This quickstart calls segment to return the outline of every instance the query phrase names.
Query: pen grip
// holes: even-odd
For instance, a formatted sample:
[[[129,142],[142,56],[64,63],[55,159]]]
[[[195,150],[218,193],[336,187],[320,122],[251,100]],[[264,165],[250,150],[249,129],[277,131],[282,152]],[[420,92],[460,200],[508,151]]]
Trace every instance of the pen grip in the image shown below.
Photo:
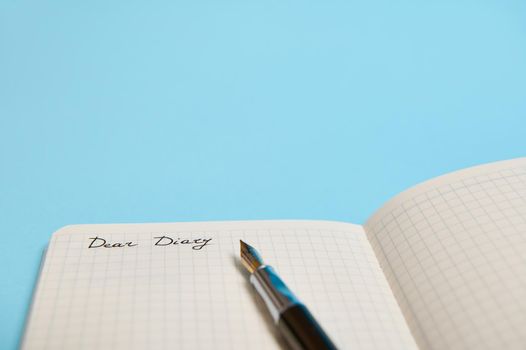
[[[297,350],[333,350],[337,349],[330,339],[306,307],[302,304],[297,304],[290,307],[281,314],[278,323],[278,327],[291,348]]]

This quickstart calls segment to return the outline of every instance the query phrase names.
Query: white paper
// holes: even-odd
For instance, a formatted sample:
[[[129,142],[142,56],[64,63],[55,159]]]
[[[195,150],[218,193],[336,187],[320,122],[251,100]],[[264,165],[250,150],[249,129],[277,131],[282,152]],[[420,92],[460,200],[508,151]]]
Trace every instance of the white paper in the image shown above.
[[[267,263],[275,268],[283,279],[307,306],[337,345],[344,349],[415,349],[416,346],[361,226],[341,223],[304,221],[285,222],[240,222],[69,226],[57,232],[51,240],[36,292],[22,349],[264,349],[280,348],[274,328],[239,263],[239,239],[244,240],[258,249]],[[102,238],[112,248],[104,248]]]

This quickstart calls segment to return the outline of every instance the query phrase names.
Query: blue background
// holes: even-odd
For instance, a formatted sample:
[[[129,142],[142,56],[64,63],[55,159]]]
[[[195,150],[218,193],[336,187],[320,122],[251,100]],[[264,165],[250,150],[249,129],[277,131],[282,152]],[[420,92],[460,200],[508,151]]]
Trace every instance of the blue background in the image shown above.
[[[0,348],[15,348],[20,339],[42,251],[53,231],[66,224],[91,223],[252,219],[329,219],[363,223],[374,210],[396,193],[427,178],[478,163],[523,156],[526,145],[526,3],[522,1],[301,1],[279,0],[257,1],[125,1],[0,1],[0,310]]]

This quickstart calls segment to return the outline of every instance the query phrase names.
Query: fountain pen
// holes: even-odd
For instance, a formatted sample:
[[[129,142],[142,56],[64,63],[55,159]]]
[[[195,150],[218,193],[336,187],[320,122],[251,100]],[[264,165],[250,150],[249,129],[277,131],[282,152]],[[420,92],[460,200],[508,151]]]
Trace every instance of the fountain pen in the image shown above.
[[[277,327],[291,349],[298,350],[333,350],[337,348],[303,303],[298,299],[286,285],[271,266],[265,265],[260,255],[255,248],[240,240],[240,251],[242,264],[247,269],[250,274],[250,281],[259,295],[263,300]]]

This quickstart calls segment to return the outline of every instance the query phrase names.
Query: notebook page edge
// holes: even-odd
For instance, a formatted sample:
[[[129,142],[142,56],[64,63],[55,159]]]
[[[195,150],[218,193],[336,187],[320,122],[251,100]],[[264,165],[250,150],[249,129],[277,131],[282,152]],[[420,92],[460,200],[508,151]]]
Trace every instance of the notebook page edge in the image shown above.
[[[481,164],[456,170],[424,181],[413,186],[401,192],[387,200],[387,201],[376,210],[370,216],[363,225],[367,235],[367,227],[377,218],[381,217],[398,205],[404,202],[406,199],[411,198],[430,189],[446,183],[453,182],[458,179],[503,168],[507,168],[513,165],[526,164],[526,157],[519,157],[505,160]]]
[[[30,299],[30,303],[25,316],[25,320],[23,326],[23,333],[19,339],[18,346],[19,349],[24,349],[28,332],[30,325],[35,306],[35,301],[37,300],[40,288],[39,287],[41,283],[42,278],[41,278],[49,248],[49,244],[43,248],[41,256],[39,267],[37,273],[36,280],[34,284]]]
[[[117,228],[129,231],[130,233],[141,232],[147,229],[159,230],[170,229],[195,229],[199,228],[208,229],[234,229],[251,227],[256,228],[280,228],[289,225],[303,225],[314,228],[324,227],[343,228],[355,230],[364,230],[362,225],[340,221],[324,220],[292,220],[243,220],[221,221],[194,221],[139,223],[115,223],[93,224],[76,224],[66,225],[58,229],[51,234],[50,242],[58,236],[77,233],[92,229],[99,233],[112,232]]]

